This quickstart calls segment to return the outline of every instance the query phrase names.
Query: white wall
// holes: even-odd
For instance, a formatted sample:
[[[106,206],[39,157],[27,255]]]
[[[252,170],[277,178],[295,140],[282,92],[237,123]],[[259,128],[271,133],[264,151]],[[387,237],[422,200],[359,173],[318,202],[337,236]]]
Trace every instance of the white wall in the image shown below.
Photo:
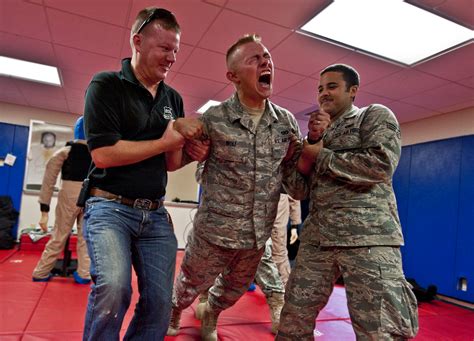
[[[403,145],[407,145],[459,136],[469,135],[474,134],[474,107],[417,121],[403,124],[401,126]],[[0,103],[0,122],[29,126],[30,119],[39,120],[60,124],[73,125],[77,118],[76,115],[60,112],[56,112],[4,103]],[[177,197],[183,200],[196,200],[197,196],[198,186],[194,178],[194,174],[196,163],[193,163],[175,172],[169,173],[169,181],[166,199],[171,200]],[[31,194],[23,194],[20,212],[19,229],[36,225],[39,219],[39,205],[37,202],[37,195]],[[54,225],[54,209],[56,202],[56,198],[54,197],[51,204],[52,212],[50,215],[50,225]]]
[[[402,143],[404,145],[409,145],[431,141],[444,139],[461,136],[465,136],[474,134],[474,107],[469,108],[454,112],[431,117],[429,118],[402,124],[401,123]]]
[[[0,122],[8,123],[17,125],[28,126],[30,125],[30,120],[40,120],[52,123],[73,126],[78,117],[77,115],[63,112],[51,111],[30,107],[26,107],[8,103],[0,102]]]

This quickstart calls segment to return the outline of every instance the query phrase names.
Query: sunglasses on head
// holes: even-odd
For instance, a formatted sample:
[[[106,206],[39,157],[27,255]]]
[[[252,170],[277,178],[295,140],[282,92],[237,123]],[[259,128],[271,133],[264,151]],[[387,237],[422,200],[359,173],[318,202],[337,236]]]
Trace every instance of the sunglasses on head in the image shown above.
[[[175,19],[173,13],[165,9],[161,8],[155,8],[150,14],[142,23],[139,27],[137,31],[137,34],[141,32],[147,24],[149,24],[152,20],[159,19],[170,19],[174,21]]]

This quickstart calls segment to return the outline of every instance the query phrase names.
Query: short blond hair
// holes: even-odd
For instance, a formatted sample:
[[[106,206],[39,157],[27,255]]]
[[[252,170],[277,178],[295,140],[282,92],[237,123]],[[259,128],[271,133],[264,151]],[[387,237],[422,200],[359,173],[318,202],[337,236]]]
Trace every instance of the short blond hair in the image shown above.
[[[226,57],[226,62],[228,67],[229,67],[231,58],[239,47],[245,44],[253,42],[257,43],[261,43],[261,37],[257,34],[253,33],[255,34],[246,34],[240,38],[227,50]]]

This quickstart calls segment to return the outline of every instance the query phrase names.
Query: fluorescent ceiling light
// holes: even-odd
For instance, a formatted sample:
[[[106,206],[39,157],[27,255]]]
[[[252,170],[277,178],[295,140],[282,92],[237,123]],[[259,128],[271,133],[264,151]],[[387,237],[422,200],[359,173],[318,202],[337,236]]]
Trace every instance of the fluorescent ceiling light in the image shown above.
[[[221,102],[216,101],[212,100],[210,100],[206,103],[196,111],[201,114],[202,114],[208,109],[213,106],[215,106],[221,103]]]
[[[31,62],[0,56],[0,75],[8,76],[50,84],[55,85],[61,85],[58,69],[55,67]]]
[[[331,4],[302,27],[301,30],[351,47],[357,50],[365,51],[407,65],[411,65],[466,42],[474,38],[473,31],[467,28],[400,0],[334,0]]]

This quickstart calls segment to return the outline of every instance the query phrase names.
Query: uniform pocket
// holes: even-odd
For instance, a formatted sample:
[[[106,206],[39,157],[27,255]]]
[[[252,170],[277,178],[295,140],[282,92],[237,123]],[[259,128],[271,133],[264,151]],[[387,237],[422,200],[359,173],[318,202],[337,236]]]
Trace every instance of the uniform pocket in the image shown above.
[[[418,319],[417,299],[411,289],[410,284],[403,278],[394,278],[393,273],[386,269],[381,269],[381,275],[384,280],[384,287],[381,304],[381,328],[391,335],[397,335],[406,338],[414,338],[419,330]]]
[[[245,162],[248,156],[249,152],[248,148],[240,145],[236,143],[236,144],[231,143],[227,144],[221,143],[216,143],[214,147],[214,153],[217,160],[221,162],[235,162],[240,163]]]

